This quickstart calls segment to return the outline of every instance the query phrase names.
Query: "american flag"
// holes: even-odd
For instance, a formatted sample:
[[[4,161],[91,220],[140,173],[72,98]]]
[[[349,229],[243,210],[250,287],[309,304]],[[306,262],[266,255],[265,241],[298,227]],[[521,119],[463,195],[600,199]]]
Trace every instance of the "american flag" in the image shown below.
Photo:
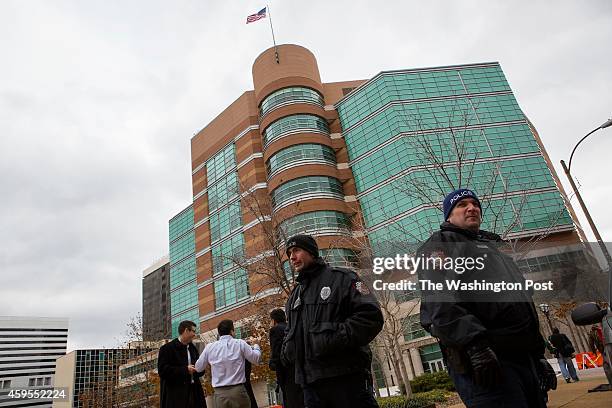
[[[265,7],[255,14],[249,15],[246,22],[247,24],[258,20],[266,17],[266,8],[268,7]]]

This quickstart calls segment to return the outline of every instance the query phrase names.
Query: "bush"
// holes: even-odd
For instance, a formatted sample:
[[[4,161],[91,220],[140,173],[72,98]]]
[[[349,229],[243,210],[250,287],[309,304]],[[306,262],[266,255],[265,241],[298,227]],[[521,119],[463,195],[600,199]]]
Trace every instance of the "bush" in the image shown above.
[[[418,393],[436,390],[455,391],[454,385],[450,377],[446,371],[440,371],[433,373],[427,373],[417,377],[413,380],[410,383],[413,393]]]
[[[448,392],[440,390],[436,390],[428,392],[415,394],[410,398],[403,396],[398,396],[386,397],[377,399],[380,408],[434,408],[436,402],[445,402],[449,396]]]
[[[424,399],[431,402],[438,403],[446,402],[449,396],[453,394],[449,391],[437,389],[431,391],[415,393],[413,394],[413,398]]]
[[[405,403],[406,403],[406,397],[402,396],[393,396],[391,397],[386,397],[378,398],[377,401],[379,405],[380,408],[403,408]]]

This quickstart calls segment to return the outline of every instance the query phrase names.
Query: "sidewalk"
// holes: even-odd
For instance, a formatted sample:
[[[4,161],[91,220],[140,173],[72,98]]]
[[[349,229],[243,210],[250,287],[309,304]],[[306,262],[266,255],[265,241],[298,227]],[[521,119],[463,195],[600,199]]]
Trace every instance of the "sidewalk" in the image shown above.
[[[566,383],[560,375],[557,390],[548,393],[549,397],[548,408],[610,408],[612,405],[612,391],[590,393],[587,391],[601,384],[608,384],[602,368],[594,368],[596,369],[579,370],[578,374],[580,381],[576,383]],[[455,404],[447,408],[465,408],[464,404]]]
[[[576,383],[567,383],[559,376],[559,384],[557,390],[550,392],[548,408],[580,408],[584,407],[593,408],[609,408],[612,404],[612,391],[588,393],[588,390],[596,387],[601,384],[607,384],[607,380],[602,368],[594,368],[596,369],[578,370],[578,374],[580,381]]]

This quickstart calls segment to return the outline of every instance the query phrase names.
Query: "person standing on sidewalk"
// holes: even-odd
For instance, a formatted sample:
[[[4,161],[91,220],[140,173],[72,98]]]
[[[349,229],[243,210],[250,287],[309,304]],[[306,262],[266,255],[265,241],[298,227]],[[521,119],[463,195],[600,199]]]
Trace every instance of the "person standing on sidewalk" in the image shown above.
[[[301,387],[295,384],[294,366],[285,367],[282,363],[281,358],[281,350],[286,328],[286,315],[283,309],[278,308],[273,310],[270,314],[272,325],[269,332],[270,345],[271,351],[269,364],[269,368],[276,373],[277,381],[277,392],[279,388],[282,396],[282,404],[284,408],[304,408],[304,399]]]
[[[371,355],[368,345],[382,329],[384,321],[378,300],[355,271],[330,266],[319,255],[318,245],[313,237],[308,235],[295,235],[287,241],[286,252],[292,267],[299,274],[296,278],[297,284],[292,291],[286,304],[287,326],[281,349],[281,360],[286,367],[294,367],[295,382],[303,388],[304,404],[307,408],[366,408],[378,406],[370,393],[369,372],[371,365]]]
[[[158,358],[158,371],[160,379],[160,408],[199,408],[206,407],[205,397],[200,379],[204,374],[203,370],[198,373],[193,364],[198,358],[198,350],[192,342],[196,337],[196,323],[189,321],[181,321],[178,328],[179,337],[160,347]]]
[[[546,392],[557,387],[556,374],[543,356],[545,343],[540,331],[538,316],[530,294],[522,292],[488,293],[452,290],[421,290],[420,322],[422,326],[438,340],[451,378],[462,400],[468,408],[499,407],[545,408]],[[482,216],[481,202],[472,190],[460,189],[449,193],[443,201],[444,219],[439,231],[434,232],[417,252],[420,256],[441,261],[432,268],[422,266],[418,269],[419,279],[439,283],[446,279],[468,282],[484,279],[491,282],[524,282],[524,278],[512,258],[499,250],[503,240],[496,234],[481,230]],[[482,261],[482,266],[466,271],[451,265],[458,265],[459,260],[475,262]],[[450,267],[441,267],[449,261]]]
[[[573,358],[575,354],[575,350],[569,338],[564,334],[560,333],[558,328],[553,328],[553,333],[549,338],[550,343],[552,344],[556,351],[556,355],[560,368],[562,374],[566,382],[569,383],[573,380],[575,381],[579,381],[573,362]]]
[[[254,364],[259,364],[261,357],[260,347],[256,344],[252,347],[243,340],[234,338],[235,332],[232,320],[222,320],[218,325],[219,340],[207,345],[195,364],[196,372],[203,372],[208,363],[211,367],[212,384],[214,391],[214,408],[251,408],[251,401],[245,386],[246,379],[245,374],[245,359]]]
[[[603,331],[600,325],[592,325],[588,337],[588,341],[591,352],[595,354],[599,352],[602,356],[603,362],[603,368],[607,378],[610,385],[612,385],[612,369],[608,360],[608,356],[606,354],[605,343]],[[601,325],[605,327],[608,323],[604,317]]]

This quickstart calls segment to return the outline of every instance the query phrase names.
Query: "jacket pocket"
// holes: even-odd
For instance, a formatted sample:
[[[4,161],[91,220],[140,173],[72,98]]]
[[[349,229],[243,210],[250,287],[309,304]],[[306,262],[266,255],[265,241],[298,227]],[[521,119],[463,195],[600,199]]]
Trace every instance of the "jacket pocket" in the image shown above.
[[[307,347],[307,352],[310,351],[310,358],[319,359],[336,353],[341,352],[346,342],[343,341],[343,335],[341,332],[341,328],[340,323],[334,322],[316,322],[311,325],[309,331],[310,347]]]
[[[296,356],[295,344],[294,337],[294,333],[288,335],[284,339],[281,347],[280,360],[284,366],[289,366],[295,364]]]

